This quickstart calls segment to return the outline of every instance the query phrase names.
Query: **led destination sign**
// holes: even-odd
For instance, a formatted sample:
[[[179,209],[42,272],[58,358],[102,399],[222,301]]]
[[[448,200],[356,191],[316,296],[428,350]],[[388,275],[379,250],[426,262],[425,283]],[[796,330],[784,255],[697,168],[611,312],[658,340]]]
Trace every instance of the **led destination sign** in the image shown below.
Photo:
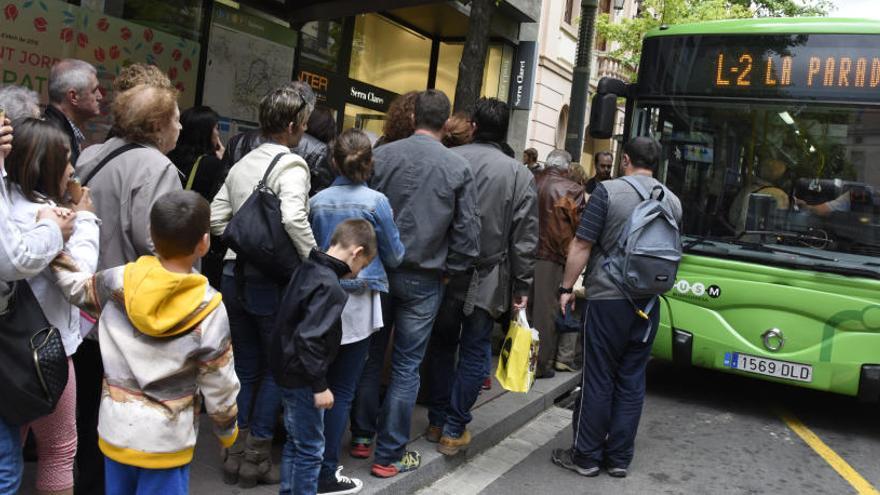
[[[795,35],[791,36],[709,36],[659,37],[646,40],[639,74],[638,91],[641,96],[677,95],[692,96],[745,97],[880,102],[880,36],[862,35]]]

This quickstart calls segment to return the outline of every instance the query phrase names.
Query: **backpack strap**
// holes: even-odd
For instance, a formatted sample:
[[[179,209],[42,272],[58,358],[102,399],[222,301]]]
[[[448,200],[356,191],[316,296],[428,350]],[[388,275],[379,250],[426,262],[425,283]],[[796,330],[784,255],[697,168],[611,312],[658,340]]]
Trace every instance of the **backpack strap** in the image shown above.
[[[659,182],[651,188],[649,193],[636,179],[631,176],[626,176],[621,178],[634,189],[635,189],[643,201],[654,197],[654,191],[660,191],[656,199],[661,202],[664,200],[666,193],[666,188]]]
[[[143,145],[136,143],[128,143],[110,152],[104,159],[102,159],[97,165],[85,178],[82,182],[82,186],[86,186],[95,176],[103,168],[112,160],[122,154],[134,149],[145,147]]]
[[[191,190],[193,186],[196,175],[201,161],[206,155],[200,155],[196,160],[189,174],[188,179],[186,185],[184,189],[187,190]]]

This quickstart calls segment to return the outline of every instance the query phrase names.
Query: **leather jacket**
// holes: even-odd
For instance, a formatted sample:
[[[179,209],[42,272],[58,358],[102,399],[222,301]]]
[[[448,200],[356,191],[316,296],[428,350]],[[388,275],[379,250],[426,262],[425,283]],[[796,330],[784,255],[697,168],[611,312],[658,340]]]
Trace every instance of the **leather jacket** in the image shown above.
[[[310,197],[331,185],[335,177],[330,167],[328,153],[328,145],[307,133],[304,134],[297,147],[292,149],[293,152],[301,156],[307,163],[310,171],[311,179],[311,188],[309,194]]]
[[[549,261],[564,265],[566,260],[569,244],[574,237],[586,204],[584,188],[574,181],[568,178],[566,173],[555,167],[547,169],[536,178],[538,196],[539,236],[537,252],[537,259]]]

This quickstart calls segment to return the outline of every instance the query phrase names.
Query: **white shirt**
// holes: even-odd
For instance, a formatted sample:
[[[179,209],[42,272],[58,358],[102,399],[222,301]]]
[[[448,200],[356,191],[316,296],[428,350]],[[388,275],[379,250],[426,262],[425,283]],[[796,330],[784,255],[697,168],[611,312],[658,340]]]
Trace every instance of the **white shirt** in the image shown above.
[[[82,341],[80,313],[76,307],[67,302],[63,294],[56,284],[50,267],[46,267],[38,274],[27,280],[49,323],[59,329],[66,353],[69,357],[74,353]],[[99,220],[92,212],[77,212],[73,233],[62,251],[72,256],[81,271],[92,273],[97,270],[99,239]],[[54,202],[31,202],[21,192],[19,186],[13,184],[10,188],[11,212],[12,219],[23,231],[32,228],[36,223],[36,216],[41,209],[55,206]]]

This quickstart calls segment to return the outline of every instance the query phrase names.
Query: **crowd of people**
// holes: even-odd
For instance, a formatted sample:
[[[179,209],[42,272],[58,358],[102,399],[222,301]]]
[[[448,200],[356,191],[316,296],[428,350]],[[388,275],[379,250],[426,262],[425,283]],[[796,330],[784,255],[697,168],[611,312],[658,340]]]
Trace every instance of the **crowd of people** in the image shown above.
[[[471,411],[481,391],[490,386],[493,328],[506,326],[516,312],[526,310],[541,339],[537,378],[584,369],[583,395],[575,415],[573,448],[554,452],[553,462],[589,477],[603,466],[614,476],[626,476],[644,394],[644,367],[657,325],[658,308],[646,308],[653,329],[643,338],[644,326],[599,268],[605,252],[590,256],[592,245],[611,246],[640,197],[631,187],[611,179],[612,154],[596,154],[596,176],[587,180],[567,152],[555,149],[540,166],[533,148],[519,161],[506,141],[510,110],[505,102],[484,97],[467,113],[451,113],[449,98],[437,89],[406,93],[393,102],[378,140],[354,128],[338,134],[332,112],[319,106],[309,85],[296,80],[270,91],[259,104],[259,128],[221,142],[217,113],[205,105],[179,112],[176,92],[167,76],[154,66],[134,63],[117,75],[110,112],[114,123],[105,141],[87,146],[84,125],[101,113],[102,93],[94,66],[73,59],[60,61],[50,70],[48,107],[41,111],[36,93],[16,86],[0,87],[0,106],[7,112],[0,133],[4,177],[0,192],[0,298],[4,308],[16,283],[30,286],[48,322],[60,331],[70,376],[51,413],[23,426],[0,418],[0,494],[16,493],[22,481],[22,445],[28,437],[36,446],[38,493],[96,494],[187,493],[200,413],[206,413],[223,448],[223,481],[245,487],[278,483],[282,494],[356,494],[364,482],[343,475],[339,460],[346,428],[351,429],[350,455],[372,459],[371,474],[385,479],[420,467],[420,454],[408,448],[413,412],[422,385],[430,423],[424,437],[450,457],[469,446]],[[227,247],[229,225],[251,208],[259,191],[269,191],[277,206],[278,229],[296,260],[262,260]],[[624,146],[620,171],[649,187],[660,156],[656,142],[638,137]],[[280,464],[272,460],[272,438],[286,436]],[[295,265],[292,275],[270,266]]]

